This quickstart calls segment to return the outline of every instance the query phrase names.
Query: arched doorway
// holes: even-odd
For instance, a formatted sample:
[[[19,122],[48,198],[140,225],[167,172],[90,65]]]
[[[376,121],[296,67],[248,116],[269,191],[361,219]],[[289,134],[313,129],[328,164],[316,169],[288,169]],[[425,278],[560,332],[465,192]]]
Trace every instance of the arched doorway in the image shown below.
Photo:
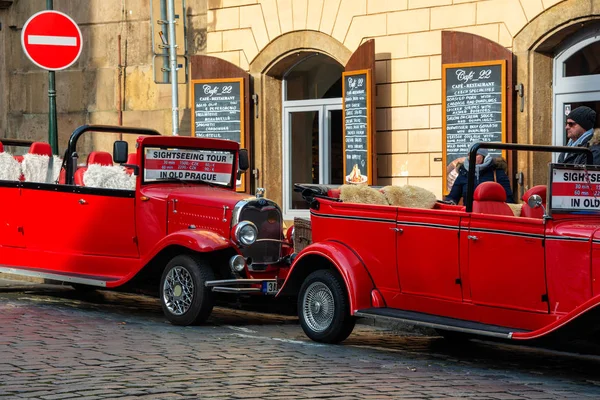
[[[600,114],[600,22],[579,31],[564,42],[558,49],[555,54],[553,70],[553,97],[554,102],[553,113],[553,145],[566,145],[567,141],[565,131],[566,115],[573,109],[582,105],[590,107]],[[597,120],[596,126],[600,125]]]
[[[294,192],[293,183],[341,184],[343,179],[342,124],[342,74],[344,67],[332,58],[322,53],[305,53],[283,74],[282,87],[282,151],[283,159],[282,206],[285,219],[291,219],[297,216],[308,216],[308,206],[299,193]]]

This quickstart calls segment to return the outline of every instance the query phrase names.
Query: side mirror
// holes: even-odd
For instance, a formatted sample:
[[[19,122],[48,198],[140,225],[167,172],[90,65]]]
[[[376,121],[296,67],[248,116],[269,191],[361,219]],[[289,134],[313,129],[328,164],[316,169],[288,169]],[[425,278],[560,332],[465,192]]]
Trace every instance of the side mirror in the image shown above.
[[[244,171],[248,170],[249,166],[249,160],[248,153],[247,149],[240,149],[239,152],[239,159],[238,168],[240,171]]]
[[[529,206],[530,207],[535,209],[541,207],[543,203],[541,196],[537,195],[538,194],[533,194],[528,198],[527,203]]]
[[[128,154],[128,144],[126,141],[118,140],[114,142],[113,149],[113,159],[115,163],[122,164],[127,162]]]

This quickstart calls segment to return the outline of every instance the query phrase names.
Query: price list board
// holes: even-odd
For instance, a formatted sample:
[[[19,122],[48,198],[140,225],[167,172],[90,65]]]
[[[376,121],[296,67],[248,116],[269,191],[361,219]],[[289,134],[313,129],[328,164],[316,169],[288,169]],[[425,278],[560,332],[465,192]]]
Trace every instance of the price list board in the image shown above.
[[[343,111],[344,133],[343,145],[344,151],[344,183],[349,184],[355,183],[372,184],[372,178],[371,163],[372,159],[371,146],[372,135],[371,130],[371,95],[370,91],[371,85],[371,70],[359,70],[343,73]]]
[[[443,163],[447,171],[449,165],[459,159],[466,156],[471,145],[477,142],[505,142],[506,120],[506,62],[502,60],[492,61],[442,65],[442,92],[443,154]],[[503,151],[490,149],[489,153],[494,156],[501,156]],[[444,193],[449,192],[444,184]]]
[[[193,102],[192,125],[192,134],[196,137],[231,140],[240,143],[241,148],[245,148],[244,105],[244,78],[230,78],[228,79],[200,79],[191,81],[191,98]],[[237,183],[238,191],[245,191],[245,173]]]
[[[243,145],[243,109],[241,99],[243,99],[243,79],[238,77],[233,79],[213,80],[192,80],[192,98],[194,103],[193,112],[193,132],[196,137],[223,139],[235,141]]]

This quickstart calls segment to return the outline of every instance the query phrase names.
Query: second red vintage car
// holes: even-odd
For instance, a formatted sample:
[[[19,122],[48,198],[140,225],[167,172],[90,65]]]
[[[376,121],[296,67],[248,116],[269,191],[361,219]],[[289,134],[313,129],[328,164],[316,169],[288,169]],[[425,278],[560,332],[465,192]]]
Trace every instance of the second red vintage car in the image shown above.
[[[280,208],[270,200],[236,192],[237,173],[248,168],[248,154],[233,141],[184,137],[161,136],[158,132],[146,129],[104,126],[82,126],[71,135],[64,161],[53,155],[47,143],[5,140],[6,150],[0,142],[0,196],[3,200],[0,216],[0,272],[41,277],[66,282],[79,289],[108,288],[158,292],[165,315],[173,324],[184,325],[198,323],[207,319],[214,305],[216,293],[274,294],[288,272],[292,250],[290,239],[283,236],[283,222]],[[82,165],[79,161],[78,141],[84,137],[89,142],[114,143],[114,152],[91,151]],[[136,150],[129,154],[127,141],[117,139],[123,135],[134,135]],[[18,154],[8,152],[8,146],[26,148]]]
[[[526,202],[520,210],[508,207],[504,189],[496,182],[481,183],[474,192],[474,169],[469,170],[469,190],[465,207],[438,202],[429,208],[413,208],[391,205],[363,204],[339,200],[339,190],[316,185],[297,185],[310,204],[312,243],[298,254],[279,296],[297,296],[299,317],[303,330],[312,340],[330,343],[342,342],[352,331],[357,317],[403,321],[435,328],[445,335],[463,333],[522,341],[549,336],[597,336],[600,329],[600,181],[600,167],[550,164],[549,184],[532,187],[522,196]],[[586,152],[591,163],[591,154],[588,149],[561,148],[542,146],[485,143],[472,145],[470,165],[475,165],[475,155],[479,147],[515,150]]]

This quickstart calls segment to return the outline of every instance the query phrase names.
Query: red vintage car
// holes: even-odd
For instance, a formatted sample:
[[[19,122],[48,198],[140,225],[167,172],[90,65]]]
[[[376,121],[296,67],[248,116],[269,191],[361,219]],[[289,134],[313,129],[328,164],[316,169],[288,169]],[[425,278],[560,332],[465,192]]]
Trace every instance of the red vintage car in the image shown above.
[[[435,328],[448,337],[460,333],[523,341],[548,336],[598,336],[600,328],[600,176],[599,167],[550,164],[549,185],[534,186],[523,195],[525,202],[520,210],[506,205],[506,193],[497,182],[481,183],[474,192],[474,169],[469,170],[468,196],[464,207],[436,202],[432,208],[412,208],[389,205],[360,204],[340,201],[339,190],[316,185],[296,185],[310,203],[312,242],[296,256],[287,279],[278,296],[297,296],[299,318],[304,332],[315,341],[333,343],[344,341],[352,331],[357,317],[402,321]],[[471,146],[470,165],[474,166],[478,147],[511,150],[586,152],[591,165],[590,150],[560,147],[482,143]]]
[[[290,239],[283,236],[281,209],[272,201],[235,192],[238,174],[248,168],[248,153],[232,141],[186,137],[161,136],[156,130],[105,126],[82,126],[72,133],[64,159],[53,156],[47,143],[5,140],[6,150],[0,142],[0,196],[3,200],[3,211],[0,215],[0,272],[39,277],[66,282],[79,289],[102,288],[158,291],[166,317],[172,323],[182,325],[199,323],[207,319],[212,310],[216,293],[274,294],[286,275],[292,250]],[[85,137],[89,144],[95,140],[101,134],[101,142],[114,142],[113,152],[91,151],[83,164],[79,163],[77,142]],[[127,141],[117,140],[121,135],[136,135],[136,150],[129,154]],[[7,151],[10,146],[28,146],[23,155],[13,155]]]

